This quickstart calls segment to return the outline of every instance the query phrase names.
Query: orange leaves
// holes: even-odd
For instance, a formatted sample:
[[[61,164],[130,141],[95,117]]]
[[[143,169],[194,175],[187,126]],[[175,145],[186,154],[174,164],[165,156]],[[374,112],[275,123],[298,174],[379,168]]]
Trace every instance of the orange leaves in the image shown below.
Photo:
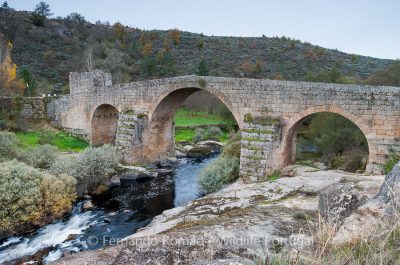
[[[150,56],[152,52],[153,48],[153,46],[151,42],[147,42],[143,47],[142,52],[144,56]]]
[[[24,89],[24,85],[22,81],[17,78],[17,66],[12,60],[11,55],[12,43],[10,42],[5,43],[2,40],[2,36],[0,36],[0,64],[0,88],[9,92],[6,94],[20,94]]]
[[[168,37],[171,39],[174,44],[175,45],[179,44],[180,40],[180,33],[179,29],[175,28],[176,29],[171,29],[168,33]]]

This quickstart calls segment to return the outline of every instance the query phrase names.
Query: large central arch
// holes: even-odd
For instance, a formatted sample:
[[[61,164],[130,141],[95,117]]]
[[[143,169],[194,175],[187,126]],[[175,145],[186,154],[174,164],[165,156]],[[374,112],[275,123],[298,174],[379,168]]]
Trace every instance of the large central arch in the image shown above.
[[[158,161],[170,157],[174,155],[174,140],[175,134],[173,120],[174,122],[174,116],[177,110],[188,97],[202,88],[188,87],[186,88],[181,88],[166,92],[158,98],[157,102],[150,108],[149,117],[149,132],[146,137],[146,143],[143,153],[146,160],[153,161]],[[222,94],[206,90],[212,95],[219,99],[232,113],[240,129],[239,115],[233,111],[232,106]]]
[[[371,132],[362,119],[343,109],[336,106],[329,105],[329,106],[312,107],[301,112],[290,120],[286,125],[283,135],[281,154],[280,164],[280,168],[282,168],[293,163],[295,161],[296,151],[296,139],[297,133],[299,128],[307,117],[313,114],[326,112],[331,113],[337,114],[347,119],[355,124],[361,131],[364,135],[368,145],[368,149],[369,155],[367,165],[367,172],[374,162],[375,152],[371,138]]]

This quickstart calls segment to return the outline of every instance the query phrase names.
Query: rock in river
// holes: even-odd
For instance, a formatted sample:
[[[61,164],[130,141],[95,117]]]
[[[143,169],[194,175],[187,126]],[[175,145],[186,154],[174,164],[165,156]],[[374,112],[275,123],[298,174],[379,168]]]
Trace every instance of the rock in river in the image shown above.
[[[199,158],[204,157],[210,155],[212,151],[209,147],[203,146],[196,146],[198,147],[194,147],[187,152],[187,155],[190,157],[195,158]]]

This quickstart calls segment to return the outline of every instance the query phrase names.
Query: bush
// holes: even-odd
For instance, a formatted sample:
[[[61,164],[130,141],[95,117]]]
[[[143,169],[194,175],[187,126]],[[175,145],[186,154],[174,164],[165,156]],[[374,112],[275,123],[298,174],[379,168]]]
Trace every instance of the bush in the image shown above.
[[[9,132],[5,131],[1,131],[3,132],[0,132],[0,159],[4,158],[5,157],[12,157],[16,152],[16,146],[18,142],[18,141],[14,133]]]
[[[197,143],[197,142],[205,140],[206,134],[206,133],[205,129],[201,128],[196,128],[194,137],[193,138],[193,142]]]
[[[214,140],[217,141],[221,138],[222,134],[222,133],[221,129],[215,126],[212,126],[208,128],[206,132],[206,139]]]
[[[224,157],[230,157],[239,159],[240,158],[241,148],[241,134],[240,132],[232,134],[233,133],[231,133],[229,141],[226,144],[223,150],[222,155]]]
[[[24,159],[26,163],[36,168],[47,169],[49,169],[53,164],[56,161],[57,157],[58,149],[55,147],[47,144],[45,145],[41,145],[36,147],[31,150],[28,151]]]
[[[63,174],[73,175],[74,163],[75,159],[67,157],[58,157],[54,162],[49,169],[49,171],[53,174],[57,176],[61,176]]]
[[[389,158],[386,162],[383,167],[384,168],[384,172],[386,175],[390,173],[395,165],[400,161],[400,153],[392,152],[391,152],[389,156]]]
[[[212,165],[207,166],[202,172],[199,179],[199,184],[207,194],[208,193],[214,192],[220,189],[226,184],[230,183],[237,179],[239,175],[239,160],[235,158],[224,157],[220,157],[211,164]]]
[[[43,212],[44,218],[42,221],[48,222],[54,219],[60,218],[67,212],[71,209],[73,201],[76,199],[76,180],[74,177],[63,174],[58,177],[48,174],[46,174],[43,178],[41,185],[41,190],[43,198]]]
[[[43,225],[55,219],[61,217],[65,212],[69,211],[76,196],[75,187],[75,180],[73,177],[63,176],[59,178],[38,170],[21,162],[14,160],[0,164],[0,206],[0,234],[9,231],[13,231],[17,226],[26,224]]]
[[[2,163],[0,167],[0,205],[2,206],[0,209],[0,228],[2,231],[12,229],[17,225],[29,222],[37,222],[40,217],[40,204],[43,199],[40,188],[40,184],[44,174],[27,165],[13,160],[13,161]]]
[[[73,176],[86,186],[86,189],[91,190],[95,189],[98,185],[103,183],[109,181],[111,176],[116,173],[118,168],[119,158],[116,147],[108,145],[103,146],[98,148],[93,148],[91,147],[82,152],[77,158],[74,163],[74,166],[71,172]]]

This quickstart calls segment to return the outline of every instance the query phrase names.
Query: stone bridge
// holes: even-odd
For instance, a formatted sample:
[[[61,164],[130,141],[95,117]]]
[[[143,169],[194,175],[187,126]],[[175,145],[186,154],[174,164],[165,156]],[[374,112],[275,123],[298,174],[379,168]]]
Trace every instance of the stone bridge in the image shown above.
[[[54,112],[51,119],[66,130],[86,138],[94,145],[108,143],[117,145],[127,163],[157,161],[174,155],[174,130],[173,121],[174,113],[188,96],[199,90],[206,90],[218,98],[230,109],[238,124],[242,134],[240,168],[240,174],[247,181],[254,182],[272,172],[293,162],[295,153],[295,142],[297,130],[304,118],[313,113],[324,112],[336,113],[348,119],[358,126],[366,137],[369,147],[368,172],[380,171],[391,149],[400,147],[400,87],[385,87],[265,80],[235,78],[186,76],[112,85],[111,75],[98,71],[83,73],[70,73],[70,95],[61,97],[51,102],[51,108]]]

